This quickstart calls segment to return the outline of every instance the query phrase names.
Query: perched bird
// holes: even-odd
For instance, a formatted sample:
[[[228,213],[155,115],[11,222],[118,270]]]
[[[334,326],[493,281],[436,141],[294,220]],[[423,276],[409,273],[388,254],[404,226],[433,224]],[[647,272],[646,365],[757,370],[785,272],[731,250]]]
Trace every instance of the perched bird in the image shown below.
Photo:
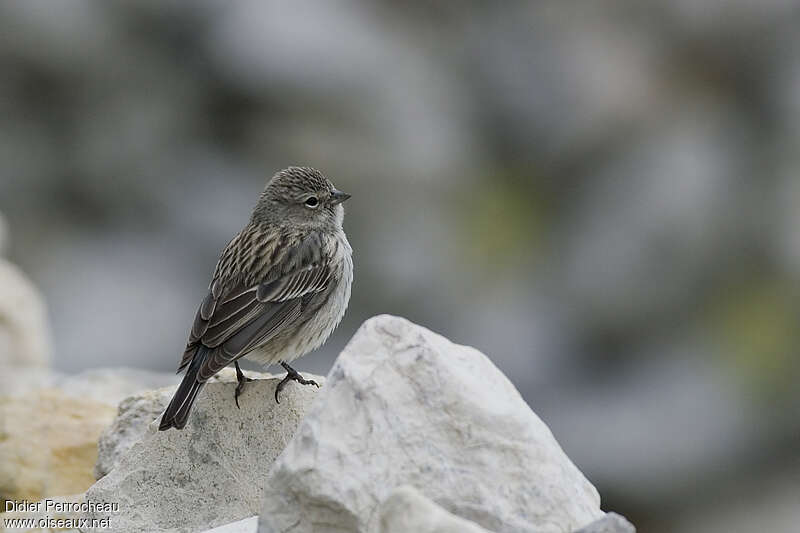
[[[317,385],[314,381],[305,379],[287,364],[322,345],[342,319],[349,301],[353,274],[352,249],[342,228],[344,212],[342,204],[350,195],[340,191],[319,171],[308,167],[291,167],[277,173],[269,180],[246,226],[233,238],[220,255],[207,295],[199,307],[178,372],[186,367],[186,374],[161,419],[159,430],[184,427],[193,403],[206,381],[232,362],[235,366],[238,384],[235,393],[236,404],[247,380],[238,365],[238,359],[245,357],[265,365],[280,363],[288,373],[275,390],[275,400],[288,380]]]

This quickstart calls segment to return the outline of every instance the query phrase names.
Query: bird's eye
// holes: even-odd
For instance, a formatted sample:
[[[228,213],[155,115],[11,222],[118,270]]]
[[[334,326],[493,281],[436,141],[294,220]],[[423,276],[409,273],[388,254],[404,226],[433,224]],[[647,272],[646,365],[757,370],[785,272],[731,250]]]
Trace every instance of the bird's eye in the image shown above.
[[[315,196],[310,196],[304,202],[307,207],[311,208],[315,208],[319,205],[319,201],[317,197]]]

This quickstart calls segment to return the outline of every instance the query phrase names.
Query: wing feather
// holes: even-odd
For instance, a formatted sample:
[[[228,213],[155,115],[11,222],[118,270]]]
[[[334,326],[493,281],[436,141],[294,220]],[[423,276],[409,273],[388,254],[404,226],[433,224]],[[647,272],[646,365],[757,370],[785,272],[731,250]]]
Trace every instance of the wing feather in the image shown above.
[[[189,365],[199,344],[212,348],[199,370],[198,379],[207,380],[227,365],[267,342],[299,318],[303,309],[315,294],[326,290],[332,278],[332,267],[330,258],[324,255],[321,236],[311,233],[295,246],[274,254],[274,264],[264,269],[265,275],[261,280],[249,281],[246,276],[239,276],[237,283],[226,286],[225,280],[219,268],[208,294],[198,310],[180,368]],[[234,239],[229,246],[241,246],[241,239]],[[234,253],[226,249],[222,261]]]
[[[209,347],[214,348],[220,345],[263,313],[265,307],[253,298],[247,305],[237,309],[233,314],[221,318],[219,322],[211,326],[201,340],[203,344]]]

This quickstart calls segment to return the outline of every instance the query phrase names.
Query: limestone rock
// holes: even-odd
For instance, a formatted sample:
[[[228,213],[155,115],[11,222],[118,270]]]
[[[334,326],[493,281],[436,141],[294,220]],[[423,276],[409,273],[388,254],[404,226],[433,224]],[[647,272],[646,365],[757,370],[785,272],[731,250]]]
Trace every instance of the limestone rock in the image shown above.
[[[176,387],[181,378],[173,372],[157,372],[121,367],[115,368],[100,368],[87,370],[78,374],[58,377],[55,385],[69,395],[92,398],[110,405],[116,406],[124,399],[134,394],[167,386]]]
[[[93,472],[97,458],[97,442],[102,430],[112,423],[120,399],[134,391],[168,383],[176,383],[178,378],[173,375],[125,369],[101,369],[70,376],[55,373],[45,368],[16,367],[11,370],[0,374],[0,498],[27,498],[35,501],[41,498],[83,492],[96,480]]]
[[[474,523],[454,515],[441,508],[412,487],[405,486],[397,489],[380,505],[380,533],[490,533],[486,530]]]
[[[39,292],[28,278],[15,266],[0,258],[0,366],[49,367],[51,354],[49,325],[43,300]]]
[[[111,529],[117,533],[166,530],[185,531],[200,531],[258,514],[262,501],[267,474],[274,459],[284,448],[317,393],[318,388],[291,383],[282,391],[280,404],[276,404],[273,397],[278,378],[250,382],[240,398],[241,409],[237,409],[234,400],[235,383],[222,382],[210,383],[203,389],[183,430],[157,431],[157,422],[150,423],[143,438],[120,456],[116,466],[88,490],[86,499],[119,503],[120,512],[112,516]],[[320,377],[312,376],[320,385],[325,380]]]
[[[13,397],[28,394],[32,391],[38,389],[51,389],[58,388],[57,383],[64,377],[48,368],[40,367],[15,367],[12,369],[3,369],[1,364],[0,369],[8,371],[0,371],[0,397]]]
[[[574,533],[635,533],[636,529],[627,519],[615,513],[608,513],[605,516],[577,531]]]
[[[98,442],[98,459],[94,471],[95,478],[99,479],[107,474],[117,463],[121,457],[137,442],[143,438],[149,425],[160,416],[172,397],[176,387],[171,386],[153,390],[145,390],[130,396],[119,403],[117,415],[112,424],[104,430]],[[236,382],[235,371],[227,367],[212,378],[210,382]],[[252,379],[268,379],[274,377],[267,373],[249,372],[246,375]],[[121,376],[111,371],[110,378],[101,380],[106,383],[110,380],[118,390]],[[137,377],[139,381],[145,379],[153,381],[158,379],[158,375],[141,377],[136,375],[122,374],[128,377]],[[135,380],[127,381],[122,381],[123,385]],[[175,376],[171,376],[170,380],[174,380]]]
[[[71,375],[55,372],[45,368],[30,368],[20,367],[0,376],[0,396],[17,396],[26,394],[35,389],[57,389],[69,396],[79,398],[89,398],[115,407],[122,400],[135,393],[168,385],[177,386],[180,377],[171,372],[156,372],[125,368],[106,368],[92,369]]]
[[[412,485],[447,511],[498,533],[514,532],[551,533],[575,530],[603,516],[597,492],[565,455],[545,424],[530,409],[514,387],[486,356],[472,348],[456,345],[438,335],[398,317],[379,316],[366,322],[337,360],[318,399],[271,470],[260,520],[261,531],[287,532],[338,531],[375,532],[379,518],[378,506],[397,486]]]
[[[94,481],[92,470],[96,460],[97,451],[96,442],[103,428],[112,422],[115,412],[114,407],[90,398],[78,398],[67,395],[57,389],[39,389],[15,396],[0,396],[0,499],[24,499],[36,501],[46,497],[80,493],[84,492]]]
[[[148,427],[164,411],[172,396],[176,387],[166,387],[156,390],[148,390],[128,397],[119,404],[117,415],[112,424],[105,429],[98,440],[98,456],[94,471],[95,478],[100,479],[113,469],[125,453],[144,437]]]
[[[254,516],[249,518],[224,525],[204,532],[205,533],[256,533],[258,526],[258,516]]]

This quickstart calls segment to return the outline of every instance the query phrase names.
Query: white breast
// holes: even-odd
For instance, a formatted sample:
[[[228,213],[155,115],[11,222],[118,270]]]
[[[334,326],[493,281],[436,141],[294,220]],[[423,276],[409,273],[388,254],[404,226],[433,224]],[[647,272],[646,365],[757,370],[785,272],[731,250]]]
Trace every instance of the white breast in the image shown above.
[[[353,272],[352,249],[343,231],[327,243],[329,247],[329,254],[335,251],[334,264],[338,265],[340,281],[323,307],[318,310],[315,317],[307,322],[288,343],[286,347],[279,354],[269,349],[269,344],[263,349],[257,349],[248,354],[247,358],[266,365],[277,364],[278,360],[289,362],[314,350],[323,344],[338,325],[343,317],[348,306],[353,278]],[[338,240],[338,246],[336,246],[334,239]]]

